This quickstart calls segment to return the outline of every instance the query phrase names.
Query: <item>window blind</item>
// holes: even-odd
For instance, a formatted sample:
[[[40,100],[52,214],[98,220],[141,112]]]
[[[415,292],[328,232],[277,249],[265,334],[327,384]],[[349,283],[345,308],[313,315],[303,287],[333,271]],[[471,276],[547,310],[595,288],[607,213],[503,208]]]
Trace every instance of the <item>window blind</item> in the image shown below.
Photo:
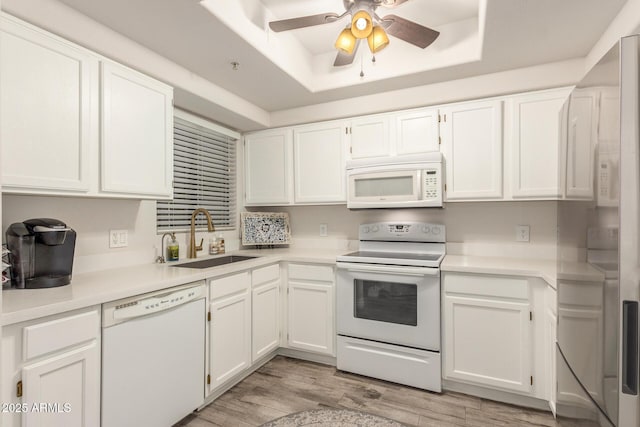
[[[157,201],[157,231],[178,231],[189,230],[192,211],[197,208],[204,208],[209,211],[216,229],[230,229],[236,227],[236,139],[177,116],[174,119],[174,170],[173,201]],[[198,215],[196,225],[198,229],[206,226],[204,215]]]

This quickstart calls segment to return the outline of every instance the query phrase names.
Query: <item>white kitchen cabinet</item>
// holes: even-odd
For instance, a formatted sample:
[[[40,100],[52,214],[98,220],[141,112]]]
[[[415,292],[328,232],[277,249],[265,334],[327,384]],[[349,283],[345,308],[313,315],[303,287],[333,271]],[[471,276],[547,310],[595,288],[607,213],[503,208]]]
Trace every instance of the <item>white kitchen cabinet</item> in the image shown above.
[[[373,116],[366,116],[352,119],[350,125],[350,155],[351,159],[359,159],[375,157],[382,157],[390,155],[390,117],[387,115],[377,115]]]
[[[294,176],[294,203],[346,203],[346,176],[345,172],[346,132],[347,126],[341,122],[329,122],[318,124],[296,127],[293,130]]]
[[[549,373],[547,385],[546,396],[550,404],[551,411],[555,414],[556,408],[556,385],[557,379],[556,352],[557,330],[557,291],[549,286],[548,286],[545,293],[545,298],[546,302],[545,307],[545,365],[546,369]]]
[[[436,152],[440,150],[439,143],[439,134],[438,111],[436,108],[426,108],[400,113],[395,115],[395,131],[396,151],[397,155],[414,154],[428,152]]]
[[[566,113],[562,108],[570,92],[567,88],[518,95],[507,99],[505,108],[507,117],[505,141],[511,152],[511,158],[504,161],[511,164],[510,184],[513,199],[534,199],[538,198],[557,199],[562,195],[559,179],[559,155],[560,151],[562,114]]]
[[[248,271],[210,280],[210,313],[209,336],[209,393],[225,382],[249,367],[251,363],[251,276]]]
[[[255,205],[287,205],[292,203],[292,167],[292,132],[291,127],[249,134],[244,137],[245,163],[245,204],[250,206]]]
[[[98,108],[97,88],[99,76],[98,69],[98,58],[80,47],[4,14],[1,19],[0,50],[0,135],[2,142],[2,176],[3,192],[28,192],[32,190],[82,194],[90,190],[90,162],[91,150],[97,148],[97,122]]]
[[[335,356],[335,273],[331,266],[304,264],[288,264],[288,347],[328,355]]]
[[[268,266],[257,269],[252,272],[252,362],[255,362],[262,357],[268,354],[280,346],[280,283],[279,264]]]
[[[173,89],[165,84],[118,64],[110,62],[102,62],[101,67],[102,78],[101,91],[101,188],[102,192],[130,194],[160,198],[172,198],[173,164]]]
[[[502,199],[503,193],[502,100],[484,101],[463,103],[444,107],[440,111],[442,118],[440,130],[445,161],[446,179],[446,201],[463,200]]]
[[[9,404],[23,404],[27,411],[2,414],[2,424],[7,427],[34,426],[86,427],[100,425],[100,315],[99,306],[86,309],[3,327],[3,367],[2,402]],[[48,404],[47,409],[42,409],[39,404]]]
[[[581,90],[577,89],[572,93],[569,105],[567,124],[566,165],[566,199],[592,199],[594,194],[593,190],[594,186],[594,158],[597,135],[598,123],[597,105],[599,97],[599,92],[595,90]]]
[[[445,379],[455,380],[507,390],[527,393],[531,392],[532,360],[531,362],[532,334],[530,316],[529,287],[526,279],[480,275],[445,273],[443,280],[444,297],[443,302],[443,374]]]

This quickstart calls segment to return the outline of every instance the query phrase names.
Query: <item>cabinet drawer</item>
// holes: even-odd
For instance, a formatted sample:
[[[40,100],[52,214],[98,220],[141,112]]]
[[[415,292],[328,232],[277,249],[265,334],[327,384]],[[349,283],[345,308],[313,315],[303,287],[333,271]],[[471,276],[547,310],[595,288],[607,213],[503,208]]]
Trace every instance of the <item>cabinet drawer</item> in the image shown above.
[[[279,264],[276,264],[261,268],[253,270],[252,275],[252,287],[255,287],[261,284],[273,281],[278,280],[280,276],[280,269]]]
[[[332,266],[318,265],[296,264],[289,264],[288,269],[288,275],[289,279],[303,279],[317,281],[321,281],[334,282],[334,272]]]
[[[244,272],[242,273],[236,274],[220,278],[217,278],[210,280],[211,290],[211,299],[215,299],[224,296],[236,294],[248,290],[251,283],[250,272]]]
[[[25,327],[23,330],[23,340],[24,344],[23,355],[24,360],[32,359],[48,353],[60,350],[97,338],[100,332],[100,314],[96,311],[91,311],[38,324]]]
[[[484,275],[452,274],[445,272],[444,279],[444,289],[445,293],[454,293],[496,297],[525,300],[529,300],[529,291],[528,280],[524,278],[504,277]]]

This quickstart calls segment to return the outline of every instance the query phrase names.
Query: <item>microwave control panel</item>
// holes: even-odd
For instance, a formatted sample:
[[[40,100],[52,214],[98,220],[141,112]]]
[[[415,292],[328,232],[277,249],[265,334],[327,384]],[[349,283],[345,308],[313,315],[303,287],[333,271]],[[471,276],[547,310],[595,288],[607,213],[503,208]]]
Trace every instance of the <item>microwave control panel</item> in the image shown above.
[[[440,173],[439,169],[434,168],[432,169],[426,169],[422,171],[422,176],[423,186],[422,191],[424,200],[432,200],[440,198]]]

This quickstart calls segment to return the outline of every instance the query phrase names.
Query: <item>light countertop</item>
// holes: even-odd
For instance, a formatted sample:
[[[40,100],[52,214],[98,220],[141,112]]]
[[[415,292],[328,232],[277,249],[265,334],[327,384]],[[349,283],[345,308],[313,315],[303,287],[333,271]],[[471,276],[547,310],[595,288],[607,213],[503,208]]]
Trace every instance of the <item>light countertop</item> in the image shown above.
[[[7,325],[78,309],[193,282],[280,262],[296,262],[334,264],[337,256],[351,251],[344,249],[313,249],[283,248],[281,249],[255,249],[230,252],[224,255],[234,254],[256,256],[255,259],[204,269],[174,268],[171,263],[163,264],[147,264],[74,275],[70,285],[47,289],[9,289],[3,291],[2,312],[0,324]],[[555,288],[557,279],[598,281],[604,279],[603,272],[586,263],[565,263],[558,269],[555,260],[524,259],[459,255],[446,255],[441,265],[442,272],[459,272],[483,274],[505,275],[541,278]],[[186,258],[179,263],[194,261]],[[208,258],[203,256],[197,260]]]

